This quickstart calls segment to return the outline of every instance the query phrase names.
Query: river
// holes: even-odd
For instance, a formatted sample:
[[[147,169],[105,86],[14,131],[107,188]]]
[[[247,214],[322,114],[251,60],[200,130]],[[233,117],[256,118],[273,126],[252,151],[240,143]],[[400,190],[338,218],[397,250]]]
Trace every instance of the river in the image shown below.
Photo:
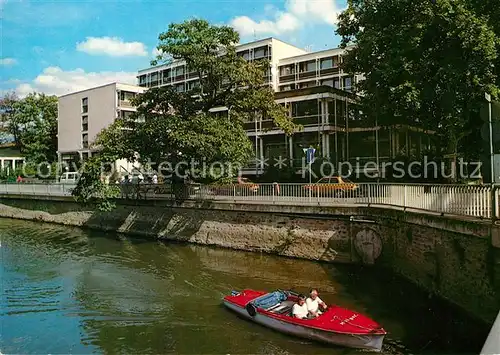
[[[281,334],[239,318],[221,306],[221,298],[232,290],[248,287],[267,290],[293,288],[304,293],[311,287],[317,287],[323,300],[362,312],[380,322],[389,333],[384,346],[384,353],[393,354],[478,354],[488,333],[488,328],[475,322],[451,307],[428,296],[397,276],[371,268],[326,264],[209,247],[166,243],[125,237],[114,234],[40,223],[0,219],[1,264],[0,273],[2,290],[0,302],[0,352],[4,354],[18,353],[85,354],[93,353],[122,354],[356,354],[364,352],[341,348],[334,348]]]

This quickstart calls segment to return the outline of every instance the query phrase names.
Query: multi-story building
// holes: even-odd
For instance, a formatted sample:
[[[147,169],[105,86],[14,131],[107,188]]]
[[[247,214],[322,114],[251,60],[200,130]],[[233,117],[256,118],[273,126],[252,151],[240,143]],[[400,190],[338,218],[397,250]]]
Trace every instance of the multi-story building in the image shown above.
[[[276,102],[285,106],[293,120],[304,127],[300,132],[287,136],[266,117],[256,117],[254,121],[245,123],[245,128],[254,147],[255,157],[243,173],[251,175],[260,175],[265,171],[266,163],[273,164],[273,160],[280,159],[295,167],[300,167],[304,157],[304,149],[312,146],[317,149],[317,155],[337,164],[346,161],[368,161],[380,163],[394,158],[403,152],[408,155],[418,155],[428,143],[428,133],[416,127],[401,125],[381,127],[377,123],[360,119],[357,95],[350,93],[355,85],[363,79],[362,75],[350,75],[342,70],[341,65],[345,51],[339,48],[310,53],[302,49],[273,38],[269,38],[236,46],[237,54],[250,61],[269,60],[269,68],[265,74],[265,83],[271,86],[275,92]],[[138,86],[111,84],[59,97],[59,160],[67,160],[73,157],[84,159],[93,153],[89,146],[98,132],[117,119],[134,111],[127,98],[151,88],[165,86],[173,86],[181,93],[199,86],[198,76],[182,60],[138,71]],[[121,166],[129,166],[124,162],[117,162]]]
[[[360,121],[356,96],[350,94],[356,84],[364,78],[362,74],[353,76],[343,71],[340,65],[346,50],[338,48],[314,52],[309,52],[273,38],[267,38],[262,40],[237,46],[237,54],[250,61],[265,59],[269,60],[271,66],[265,75],[266,82],[276,91],[276,101],[288,108],[289,114],[295,121],[303,126],[303,130],[288,137],[274,125],[271,120],[258,118],[253,122],[245,123],[245,129],[254,146],[255,157],[244,172],[253,175],[261,175],[267,162],[280,157],[299,167],[304,156],[304,148],[315,146],[320,156],[336,163],[344,161],[363,162],[370,161],[378,165],[382,162],[393,159],[402,152],[414,155],[420,154],[424,146],[429,145],[427,132],[415,127],[403,126],[381,127],[375,122]],[[196,73],[190,72],[185,63],[179,61],[142,70],[138,74],[138,85],[144,87],[174,86],[180,91],[187,91],[199,85]]]
[[[71,162],[84,161],[94,153],[96,153],[96,149],[91,147],[98,133],[111,124],[117,119],[126,117],[136,110],[129,101],[138,93],[142,93],[147,89],[137,86],[118,83],[113,83],[69,94],[63,95],[58,98],[58,154],[59,162]],[[130,165],[125,161],[118,161],[115,168],[119,171],[129,171]]]

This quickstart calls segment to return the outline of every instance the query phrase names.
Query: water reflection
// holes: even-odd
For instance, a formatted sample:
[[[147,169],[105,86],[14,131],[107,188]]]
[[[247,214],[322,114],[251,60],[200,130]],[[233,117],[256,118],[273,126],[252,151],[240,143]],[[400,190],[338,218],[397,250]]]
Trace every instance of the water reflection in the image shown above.
[[[0,349],[4,353],[172,353],[195,354],[207,353],[236,354],[355,354],[364,352],[341,348],[333,348],[280,334],[238,318],[220,305],[221,297],[232,290],[247,287],[268,290],[275,288],[292,288],[304,292],[313,287],[319,287],[323,299],[364,312],[383,324],[390,333],[384,352],[392,354],[423,353],[478,353],[488,330],[469,322],[465,323],[447,307],[433,302],[412,286],[386,273],[367,269],[318,263],[207,247],[170,244],[121,237],[115,234],[83,231],[79,229],[17,221],[0,220],[0,235],[2,262],[0,271],[3,282],[1,302],[2,331]],[[461,336],[460,329],[468,332],[468,339]]]

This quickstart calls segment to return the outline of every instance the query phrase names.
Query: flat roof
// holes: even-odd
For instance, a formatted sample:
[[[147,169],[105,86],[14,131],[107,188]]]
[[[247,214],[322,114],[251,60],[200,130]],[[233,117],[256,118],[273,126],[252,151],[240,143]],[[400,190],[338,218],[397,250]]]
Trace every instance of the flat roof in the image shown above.
[[[344,49],[340,47],[333,48],[321,50],[319,51],[315,51],[307,53],[289,57],[281,58],[279,62],[284,61],[294,60],[298,59],[302,57],[311,56],[317,55],[326,54],[326,52],[337,51],[344,51],[354,47],[355,46],[348,46]]]
[[[57,97],[60,98],[67,96],[82,93],[88,91],[97,89],[113,85],[122,85],[133,86],[138,88],[145,89],[145,88],[139,86],[134,84],[128,84],[120,82],[113,82],[109,83],[93,87],[81,90],[80,90],[66,94],[64,94]]]

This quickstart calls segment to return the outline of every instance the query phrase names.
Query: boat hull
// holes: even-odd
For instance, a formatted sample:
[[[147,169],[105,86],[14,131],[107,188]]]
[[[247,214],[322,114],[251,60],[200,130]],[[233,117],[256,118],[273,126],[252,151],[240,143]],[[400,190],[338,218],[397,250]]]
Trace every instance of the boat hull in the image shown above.
[[[385,334],[374,334],[364,335],[338,333],[331,331],[326,331],[305,327],[301,325],[283,321],[275,318],[269,317],[263,314],[257,313],[253,317],[248,313],[246,309],[232,303],[226,300],[222,303],[229,309],[235,312],[241,316],[254,322],[280,332],[307,339],[314,340],[330,344],[347,347],[354,348],[371,350],[375,352],[381,352]]]

